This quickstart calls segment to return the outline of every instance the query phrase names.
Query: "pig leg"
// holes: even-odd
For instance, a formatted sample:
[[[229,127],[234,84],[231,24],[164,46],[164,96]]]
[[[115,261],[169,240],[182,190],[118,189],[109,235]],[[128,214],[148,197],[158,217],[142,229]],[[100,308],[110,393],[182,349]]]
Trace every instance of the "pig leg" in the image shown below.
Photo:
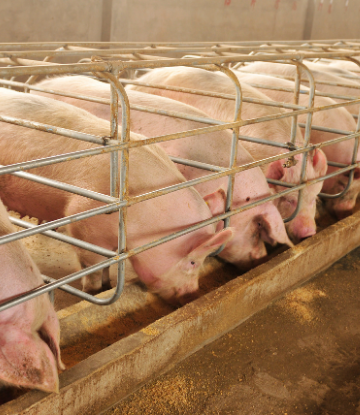
[[[93,217],[68,225],[68,232],[74,237],[103,247],[110,250],[116,251],[118,239],[118,212],[110,214],[105,214]],[[93,273],[82,278],[83,290],[85,292],[94,294],[110,287],[109,269],[105,269]],[[66,211],[66,215],[70,215],[102,205],[97,202],[87,200],[84,205],[84,198],[74,196]],[[94,265],[104,260],[104,256],[82,249],[77,249],[78,257],[83,268]]]

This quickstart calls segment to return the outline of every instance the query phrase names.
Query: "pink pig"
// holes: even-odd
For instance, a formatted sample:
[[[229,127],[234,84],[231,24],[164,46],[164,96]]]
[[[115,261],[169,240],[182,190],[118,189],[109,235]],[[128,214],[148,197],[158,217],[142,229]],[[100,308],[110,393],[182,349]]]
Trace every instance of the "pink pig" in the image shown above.
[[[352,61],[342,60],[334,60],[330,62],[329,66],[334,68],[338,68],[342,70],[345,70],[349,72],[353,75],[359,76],[360,74],[360,66],[356,63]]]
[[[227,76],[217,73],[207,71],[197,68],[175,67],[177,68],[164,68],[153,70],[139,79],[143,82],[176,86],[235,95],[235,90],[232,82]],[[234,102],[229,100],[171,91],[163,89],[154,89],[132,85],[130,88],[176,99],[201,109],[213,118],[228,121],[233,121]],[[318,183],[303,189],[303,200],[298,215],[286,225],[289,235],[295,242],[299,241],[316,233],[315,215],[316,209],[316,197],[322,188],[322,183]],[[288,142],[290,138],[291,123],[289,118],[285,118],[241,127],[240,134],[269,140],[282,143]],[[266,164],[263,168],[266,177],[272,179],[298,184],[300,180],[302,155],[297,155],[293,166],[286,169],[283,165],[285,160],[280,160]],[[326,172],[326,157],[322,151],[318,151],[308,158],[306,168],[306,177],[309,181],[322,175]],[[284,153],[285,159],[287,150],[244,141],[243,145],[256,160],[263,159],[278,154]],[[281,109],[261,105],[251,104],[243,102],[241,115],[243,119],[248,119],[280,113]],[[297,191],[277,200],[277,206],[283,218],[288,217],[293,213],[298,203]],[[258,99],[269,100],[266,96],[246,84],[241,84],[242,96]],[[296,144],[301,146],[303,142],[301,132],[297,128],[296,139]],[[282,186],[274,186],[275,191],[283,190]]]
[[[60,356],[59,342],[60,338],[59,323],[55,312],[47,294],[43,294],[35,298],[0,312],[0,386],[12,385],[29,388],[34,388],[49,392],[57,392],[59,387],[57,368],[64,369]],[[0,289],[0,304],[20,294],[25,293],[44,284],[40,272],[21,242],[16,241],[0,245],[1,268],[2,278]],[[5,207],[0,200],[0,237],[15,232],[9,220]]]
[[[312,125],[317,126],[331,128],[347,131],[355,131],[356,127],[356,123],[350,113],[343,108],[335,108],[330,110],[315,112],[313,115]],[[354,180],[349,189],[344,196],[334,199],[326,199],[326,207],[340,219],[347,216],[352,213],[358,195],[360,191],[360,169],[356,167],[354,175]],[[329,146],[322,147],[326,155],[328,160],[345,164],[351,164],[354,145],[354,140],[348,140]],[[246,82],[264,86],[286,88],[294,90],[294,82],[270,76],[235,72],[240,80]],[[342,192],[345,188],[348,182],[349,172],[324,180],[323,193],[335,194]],[[273,100],[292,103],[293,101],[293,92],[288,92],[261,88],[260,90]],[[321,143],[341,136],[342,135],[312,129],[310,141],[313,143]],[[327,106],[335,104],[335,101],[326,97],[315,96],[314,105],[320,107]],[[300,94],[299,99],[299,105],[308,106],[309,96],[304,94]],[[298,122],[305,123],[307,115],[303,114],[298,117]],[[335,171],[337,167],[328,166],[327,174]],[[357,155],[356,161],[360,161],[360,148]],[[308,90],[307,87],[302,86],[301,89]]]
[[[292,245],[286,234],[283,222],[273,203],[269,202],[233,216],[230,223],[235,232],[234,237],[226,246],[219,256],[243,269],[256,265],[267,254],[264,241],[272,244],[278,242]],[[229,167],[229,162],[231,142],[231,134],[227,130],[161,143],[166,152],[171,155],[225,167]],[[191,130],[204,127],[202,123],[151,113],[146,113],[131,109],[131,130],[143,134],[149,137],[174,133],[180,131]],[[242,206],[270,195],[270,190],[263,174],[259,168],[255,168],[237,174],[234,186],[233,209]],[[52,78],[41,82],[37,86],[44,88],[94,96],[109,99],[110,91],[110,85],[84,76],[73,76],[69,77]],[[128,96],[131,104],[161,110],[165,110],[200,117],[208,116],[195,108],[173,100],[136,91],[128,90]],[[208,203],[217,204],[217,209],[214,213],[222,213],[224,206],[223,201],[216,201],[214,196],[217,189],[222,188],[225,197],[228,179],[227,177],[198,184],[196,188]],[[109,106],[87,101],[64,97],[57,95],[50,96],[84,108],[96,115],[106,119],[110,118],[110,111]],[[183,165],[178,165],[179,170],[188,180],[207,175],[206,171]],[[236,164],[240,165],[252,162],[252,158],[239,142]],[[220,221],[218,230],[224,225]]]
[[[184,303],[197,292],[199,271],[206,257],[231,238],[234,231],[228,229],[215,233],[215,225],[209,225],[131,257],[132,264],[140,279],[152,290],[170,301]],[[191,187],[133,205],[127,209],[127,246],[129,250],[212,217],[211,211],[197,191]],[[0,194],[6,204],[13,210],[49,221],[101,206],[100,202],[13,176],[3,174],[0,178]],[[1,89],[0,98],[0,114],[29,120],[89,133],[102,137],[109,135],[110,129],[109,122],[98,118],[85,111],[67,104],[42,97]],[[64,137],[17,126],[7,123],[0,123],[0,164],[9,164],[92,148],[96,145]],[[163,150],[157,146],[130,149],[129,174],[129,195],[134,196],[186,181]],[[110,179],[109,154],[95,156],[33,169],[33,173],[105,194],[109,194]],[[75,237],[116,251],[118,238],[118,212],[93,217],[68,225],[69,233]],[[100,272],[87,277],[83,281],[84,290],[89,292],[100,291],[103,282]],[[89,252],[79,251],[80,261],[84,266],[91,266],[104,259],[100,255]],[[216,199],[223,200],[220,190],[212,196]],[[132,134],[132,139],[141,139],[137,134]]]
[[[319,91],[326,93],[358,97],[360,96],[360,82],[344,78],[332,73],[317,69],[316,64],[306,63],[314,76],[315,84],[315,88]],[[280,75],[291,78],[294,78],[296,73],[296,67],[293,65],[276,63],[260,62],[256,62],[241,69],[241,71],[261,74],[276,75]],[[352,114],[358,115],[360,107],[360,104],[356,104],[344,107]],[[307,84],[308,76],[302,71],[301,78],[303,83]],[[333,84],[330,85],[318,83],[317,81],[331,82]],[[333,99],[337,102],[345,102],[343,99]],[[346,84],[346,86],[336,86],[340,84]]]

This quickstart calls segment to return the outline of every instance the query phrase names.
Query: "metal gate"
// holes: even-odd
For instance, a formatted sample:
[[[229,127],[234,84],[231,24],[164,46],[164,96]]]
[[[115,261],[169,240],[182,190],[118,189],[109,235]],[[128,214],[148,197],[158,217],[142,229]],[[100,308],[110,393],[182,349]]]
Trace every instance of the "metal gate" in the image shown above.
[[[208,42],[202,43],[85,43],[42,43],[0,44],[0,85],[26,92],[36,90],[110,105],[111,115],[109,137],[99,137],[45,124],[0,115],[0,121],[6,122],[96,144],[96,148],[0,167],[0,174],[11,174],[102,202],[105,206],[35,226],[19,219],[11,218],[13,223],[26,229],[0,238],[0,245],[39,233],[107,257],[104,261],[58,280],[44,277],[46,285],[1,304],[0,311],[42,294],[59,288],[88,301],[101,305],[110,304],[118,299],[123,289],[125,270],[125,259],[202,227],[223,220],[228,227],[231,216],[298,190],[299,200],[296,210],[286,221],[293,219],[298,213],[304,188],[317,182],[349,171],[349,181],[344,191],[336,195],[320,195],[325,198],[340,197],[347,191],[353,180],[355,168],[360,166],[356,159],[360,125],[353,131],[342,131],[321,127],[325,131],[343,135],[326,143],[310,144],[311,129],[321,128],[312,124],[312,113],[360,103],[360,95],[348,96],[315,92],[316,84],[311,71],[306,67],[307,60],[345,59],[360,65],[355,58],[360,55],[360,41],[327,41],[295,42],[237,42],[213,44]],[[134,197],[128,197],[128,155],[132,148],[231,128],[233,134],[229,168],[225,168],[173,157],[172,161],[208,170],[209,174],[203,177]],[[208,118],[191,117],[184,114],[157,110],[130,105],[123,84],[142,84],[136,80],[136,74],[155,68],[181,65],[221,71],[233,81],[236,93],[232,96],[211,92],[157,85],[148,86],[226,99],[234,101],[234,122],[225,122]],[[208,220],[129,251],[126,247],[126,216],[123,211],[134,204],[207,181],[225,177],[229,177],[226,208],[226,212]],[[236,209],[232,209],[233,178],[236,173],[278,160],[290,157],[304,153],[300,185],[280,183],[288,189]],[[267,100],[256,100],[242,96],[240,83],[232,71],[247,62],[266,61],[292,64],[296,66],[294,105]],[[111,194],[107,195],[28,173],[33,168],[96,155],[109,152],[111,160]],[[53,231],[58,227],[97,215],[119,211],[119,228],[118,253]],[[207,125],[200,129],[146,139],[140,142],[129,140],[130,109],[157,113],[168,116],[200,122]],[[111,99],[107,100],[41,89],[33,84],[40,76],[86,74],[111,83]],[[348,165],[331,162],[327,163],[339,169],[316,180],[305,180],[306,155],[312,150],[355,138],[352,163]],[[75,289],[68,284],[92,272],[104,269],[117,264],[117,286],[113,296],[104,300]],[[241,135],[239,129],[243,126],[292,116],[292,131],[288,143],[278,143]],[[235,163],[238,139],[262,144],[288,148],[290,152],[240,166]],[[292,110],[270,116],[247,120],[241,118],[241,102],[247,102]],[[302,114],[307,114],[303,147],[296,147],[295,140],[297,117]],[[313,98],[317,95],[341,99],[341,103],[325,107],[315,107]],[[307,74],[310,91],[302,90],[300,84],[300,69]],[[298,100],[300,93],[309,95],[308,106],[299,106]],[[118,121],[118,99],[121,103],[122,123],[120,128]],[[281,184],[277,181],[268,179],[272,184]],[[20,82],[17,77],[28,80]]]

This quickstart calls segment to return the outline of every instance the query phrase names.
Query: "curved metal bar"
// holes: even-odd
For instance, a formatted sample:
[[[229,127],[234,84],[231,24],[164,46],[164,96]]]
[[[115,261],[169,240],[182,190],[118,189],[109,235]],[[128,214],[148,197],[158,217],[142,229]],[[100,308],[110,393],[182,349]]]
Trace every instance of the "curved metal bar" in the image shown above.
[[[307,75],[309,79],[310,88],[309,95],[309,101],[307,109],[314,108],[315,82],[311,72],[303,63],[295,61],[291,61],[290,63],[295,64],[297,68],[297,73],[299,72],[298,68],[300,67]],[[309,111],[307,117],[305,130],[304,141],[304,147],[307,147],[309,143],[311,131],[312,113],[313,112]],[[303,188],[299,192],[297,205],[294,211],[288,218],[284,219],[284,223],[289,222],[296,217],[300,210],[302,204],[303,198]],[[306,170],[308,151],[304,151],[303,156],[301,170],[300,183],[304,183],[306,176]]]
[[[118,139],[118,99],[121,99],[122,123],[122,129],[119,142],[126,144],[130,139],[130,103],[124,88],[118,80],[119,71],[116,69],[109,73],[100,73],[101,76],[107,79],[111,86],[111,119],[112,129],[111,133]],[[128,199],[128,182],[129,160],[129,149],[125,148],[120,151],[120,159],[118,159],[118,153],[111,153],[115,156],[111,159],[112,163],[111,167],[112,177],[111,183],[112,195],[118,194],[119,202]],[[121,254],[126,251],[126,227],[127,209],[125,205],[124,207],[119,208],[118,252]],[[124,286],[125,280],[125,261],[119,261],[117,267],[117,283],[114,296],[114,301],[120,296]]]
[[[333,199],[341,197],[346,194],[354,180],[354,169],[350,170],[348,183],[343,191],[334,195],[320,193],[320,197],[327,199]],[[350,164],[355,164],[356,162],[359,145],[359,136],[357,136],[356,138],[355,136],[354,148],[352,158],[352,163]],[[355,133],[360,131],[360,115],[358,118],[357,125]],[[360,114],[360,109],[359,111],[359,116]]]
[[[241,120],[241,115],[242,95],[241,86],[239,81],[235,74],[228,68],[222,66],[218,66],[219,70],[225,74],[231,79],[234,84],[236,92],[235,109],[234,118],[234,122]],[[232,135],[232,144],[231,148],[229,168],[233,169],[236,165],[238,149],[238,138],[240,127],[234,127]],[[232,203],[233,197],[233,193],[235,178],[235,173],[229,176],[227,192],[227,197],[225,209],[225,213],[231,210]],[[225,228],[230,226],[230,218],[227,218],[224,223]]]
[[[241,121],[241,115],[242,93],[240,83],[238,79],[234,73],[228,68],[224,66],[219,65],[215,65],[216,69],[219,70],[229,77],[234,84],[236,92],[235,105],[234,121]],[[233,169],[236,165],[238,149],[238,138],[240,127],[234,127],[232,134],[232,142],[230,156],[229,168]],[[229,174],[228,179],[227,194],[225,206],[225,213],[231,211],[232,204],[235,179],[235,174]],[[211,254],[211,256],[216,256],[224,249],[225,245],[224,244]],[[227,216],[224,221],[224,228],[229,227],[231,218]]]

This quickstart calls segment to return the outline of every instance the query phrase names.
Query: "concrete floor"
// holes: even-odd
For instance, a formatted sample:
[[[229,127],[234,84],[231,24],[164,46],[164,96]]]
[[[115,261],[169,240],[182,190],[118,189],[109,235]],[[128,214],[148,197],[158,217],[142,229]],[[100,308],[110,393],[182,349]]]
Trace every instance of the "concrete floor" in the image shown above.
[[[232,331],[202,349],[162,376],[149,383],[117,405],[105,411],[102,415],[148,415],[152,414],[195,415],[360,415],[360,304],[358,297],[360,286],[359,272],[360,268],[360,248],[358,248],[309,283],[289,294]]]

